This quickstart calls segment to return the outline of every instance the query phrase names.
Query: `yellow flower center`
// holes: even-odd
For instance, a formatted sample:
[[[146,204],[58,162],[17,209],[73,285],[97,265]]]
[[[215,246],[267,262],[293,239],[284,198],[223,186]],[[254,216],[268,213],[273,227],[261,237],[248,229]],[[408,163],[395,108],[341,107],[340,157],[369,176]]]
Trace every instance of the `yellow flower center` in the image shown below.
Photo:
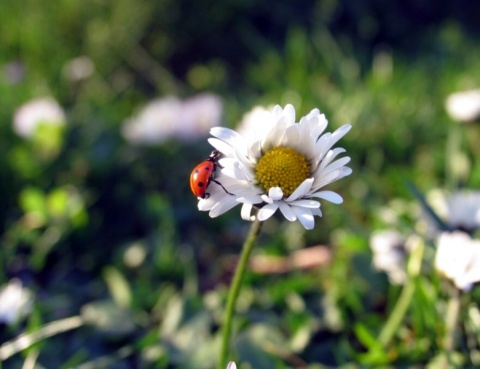
[[[310,173],[310,166],[305,156],[293,149],[288,147],[275,147],[267,152],[258,162],[256,168],[256,177],[259,185],[267,193],[271,187],[280,187],[285,197],[290,196],[293,192],[303,181],[309,177]]]

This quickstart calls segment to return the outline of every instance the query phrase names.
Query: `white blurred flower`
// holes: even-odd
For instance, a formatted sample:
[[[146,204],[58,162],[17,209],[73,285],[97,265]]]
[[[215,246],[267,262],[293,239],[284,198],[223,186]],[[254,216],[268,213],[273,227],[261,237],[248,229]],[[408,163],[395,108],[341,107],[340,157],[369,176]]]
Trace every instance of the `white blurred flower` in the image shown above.
[[[472,90],[454,93],[448,96],[445,103],[446,109],[451,118],[457,121],[462,122],[471,122],[480,119],[480,89],[476,90]]]
[[[160,143],[173,136],[174,136],[178,122],[178,116],[181,110],[181,101],[175,97],[169,97],[153,100],[144,107],[140,111],[135,117],[129,119],[124,123],[122,131],[125,138],[132,143],[147,144],[153,144]]]
[[[437,190],[433,190],[427,196],[427,201],[434,211],[446,225],[449,230],[461,230],[470,232],[480,228],[480,191],[468,190],[458,191],[452,194],[445,191]],[[435,233],[439,231],[437,225],[430,215],[426,214],[425,216],[430,233]]]
[[[13,127],[14,131],[20,136],[27,138],[31,138],[40,124],[53,125],[64,125],[66,121],[64,110],[61,107],[53,98],[46,97],[32,100],[26,103],[16,110],[15,115],[14,114]]]
[[[213,126],[220,124],[222,112],[222,103],[219,97],[214,95],[204,93],[183,101],[175,97],[160,98],[152,101],[142,108],[136,116],[129,119],[125,122],[122,128],[123,135],[130,143],[152,145],[161,143],[171,138],[177,138],[184,141],[188,141],[196,139],[207,134],[209,129]]]
[[[242,219],[252,220],[256,217],[252,213],[253,207],[260,208],[257,215],[260,222],[268,219],[278,210],[290,221],[298,220],[307,229],[314,228],[314,216],[321,216],[320,203],[317,199],[324,199],[337,204],[343,203],[342,197],[335,192],[320,190],[325,186],[350,174],[352,170],[345,166],[350,160],[349,156],[334,160],[340,154],[346,151],[342,148],[330,148],[351,129],[351,125],[344,125],[332,133],[323,133],[328,123],[324,115],[316,108],[296,124],[294,106],[288,105],[283,109],[276,105],[268,115],[261,114],[261,120],[251,126],[256,134],[248,133],[243,136],[229,128],[213,127],[210,132],[215,138],[209,138],[209,143],[224,155],[219,161],[221,167],[218,179],[229,193],[213,182],[209,188],[210,197],[199,200],[198,209],[209,212],[210,217],[217,217],[242,202]]]
[[[464,291],[468,291],[472,288],[473,284],[480,281],[480,241],[472,239],[468,234],[459,231],[451,233],[445,232],[441,234],[437,241],[437,249],[435,261],[436,269],[442,274],[449,279],[460,289]]]
[[[236,365],[235,362],[231,361],[230,361],[227,366],[226,369],[236,369]]]
[[[29,314],[32,308],[32,296],[30,291],[22,286],[21,280],[15,279],[11,279],[9,283],[0,289],[0,322],[7,324],[14,324],[22,318]]]
[[[271,113],[273,106],[269,109],[261,106],[256,106],[248,112],[244,114],[241,121],[237,126],[237,132],[242,136],[248,141],[253,141],[257,136],[265,134],[262,132],[270,128],[269,124],[263,124],[270,119]]]
[[[380,230],[372,233],[370,240],[370,246],[373,252],[373,264],[375,269],[386,273],[391,284],[401,284],[405,283],[407,279],[406,268],[406,259],[409,252],[407,248],[405,237],[395,230]]]
[[[194,140],[207,134],[210,128],[220,124],[222,116],[223,106],[221,99],[213,94],[203,93],[183,101],[180,114],[177,128],[176,137],[187,141],[190,140]]]
[[[86,56],[81,56],[70,60],[64,65],[63,70],[63,75],[68,79],[72,81],[80,81],[85,79],[91,76],[94,72],[95,68],[94,64],[90,58]]]

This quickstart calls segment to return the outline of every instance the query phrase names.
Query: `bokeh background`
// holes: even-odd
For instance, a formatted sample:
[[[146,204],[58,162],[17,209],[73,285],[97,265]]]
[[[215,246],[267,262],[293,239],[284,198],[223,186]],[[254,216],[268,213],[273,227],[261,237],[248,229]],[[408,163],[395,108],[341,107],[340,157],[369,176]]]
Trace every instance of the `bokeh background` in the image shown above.
[[[245,0],[212,1],[94,0],[72,1],[3,0],[0,4],[0,286],[19,281],[29,292],[29,304],[20,318],[0,322],[0,344],[23,334],[44,329],[48,323],[80,316],[81,326],[45,339],[4,361],[0,368],[212,368],[215,364],[219,341],[219,328],[228,285],[249,224],[241,220],[238,207],[216,220],[197,210],[197,201],[188,188],[191,169],[212,151],[206,140],[210,125],[236,127],[253,107],[294,104],[298,118],[316,107],[326,114],[330,131],[348,122],[354,127],[341,143],[352,159],[353,174],[330,187],[345,197],[342,206],[326,203],[313,232],[278,217],[266,222],[254,253],[258,266],[250,270],[240,297],[233,356],[240,368],[419,366],[434,362],[442,331],[438,279],[433,273],[418,291],[413,308],[390,346],[371,354],[376,338],[402,289],[371,266],[370,233],[385,226],[387,209],[395,209],[400,228],[411,229],[418,206],[413,187],[423,194],[435,188],[478,187],[480,181],[478,125],[460,125],[447,114],[444,103],[450,93],[480,87],[480,5],[473,1],[378,1],[310,0],[265,2]],[[19,109],[25,103],[43,97],[57,102],[58,117],[22,132]],[[314,265],[289,262],[306,250]],[[464,363],[473,360],[463,351]]]

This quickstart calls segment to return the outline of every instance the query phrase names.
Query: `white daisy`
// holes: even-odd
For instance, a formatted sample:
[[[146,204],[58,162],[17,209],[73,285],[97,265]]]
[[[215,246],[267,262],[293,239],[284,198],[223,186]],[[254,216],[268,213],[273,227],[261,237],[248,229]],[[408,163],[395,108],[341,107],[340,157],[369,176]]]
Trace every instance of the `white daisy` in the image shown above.
[[[474,231],[480,228],[480,191],[470,190],[463,190],[452,193],[439,190],[433,190],[427,196],[427,200],[432,209],[440,218],[444,222],[446,227],[450,230],[460,230],[468,232]],[[423,216],[427,223],[428,233],[435,234],[439,233],[438,225],[433,218],[428,213]]]
[[[182,101],[178,98],[173,96],[155,99],[142,108],[137,115],[125,121],[122,128],[122,133],[125,139],[133,144],[146,145],[156,145],[172,138],[176,138],[187,142],[192,141],[207,134],[208,130],[212,127],[220,124],[223,106],[221,99],[216,95],[204,93]]]
[[[26,288],[24,288],[21,281],[17,279],[13,279],[8,282],[9,283],[0,289],[0,322],[4,323],[8,325],[13,324],[29,314],[32,308],[32,293]]]
[[[88,78],[93,74],[95,70],[95,66],[93,62],[89,57],[85,56],[80,56],[75,58],[68,61],[63,67],[63,74],[67,79],[71,81],[76,82],[84,80]]]
[[[471,90],[459,92],[454,93],[448,96],[446,100],[445,105],[447,111],[451,118],[459,122],[472,122],[480,118],[480,88],[475,90]]]
[[[48,97],[31,100],[23,105],[16,110],[13,121],[13,129],[18,135],[27,139],[32,137],[40,124],[51,125],[56,125],[60,126],[65,125],[66,121],[65,113],[64,111],[57,101],[49,97]]]
[[[451,233],[445,232],[440,235],[437,242],[437,249],[435,262],[435,266],[438,271],[453,282],[457,288],[466,291],[470,290],[474,283],[480,282],[480,241],[471,238],[468,234],[458,231]]]
[[[404,284],[407,279],[407,275],[405,266],[407,257],[409,252],[406,242],[406,238],[397,231],[392,229],[387,230],[381,230],[373,232],[370,238],[370,246],[373,252],[373,265],[376,270],[383,271],[388,275],[390,283],[395,284]]]
[[[328,123],[324,115],[316,108],[296,124],[294,107],[289,104],[283,109],[276,105],[268,115],[261,114],[262,119],[251,125],[251,132],[243,136],[231,129],[220,127],[214,127],[209,131],[215,138],[209,138],[209,143],[223,154],[223,158],[219,160],[219,174],[217,178],[229,193],[213,182],[209,188],[210,197],[199,200],[199,210],[208,211],[211,217],[216,217],[224,213],[238,204],[242,203],[242,218],[246,220],[256,219],[252,212],[253,208],[259,208],[257,216],[260,221],[268,219],[278,210],[290,221],[299,220],[306,229],[312,229],[314,225],[314,215],[321,216],[320,202],[313,199],[324,199],[337,204],[343,203],[342,197],[335,192],[321,190],[324,186],[351,174],[352,170],[345,166],[350,160],[349,156],[334,160],[339,155],[346,151],[342,148],[331,147],[351,129],[351,124],[344,125],[332,133],[323,133]]]

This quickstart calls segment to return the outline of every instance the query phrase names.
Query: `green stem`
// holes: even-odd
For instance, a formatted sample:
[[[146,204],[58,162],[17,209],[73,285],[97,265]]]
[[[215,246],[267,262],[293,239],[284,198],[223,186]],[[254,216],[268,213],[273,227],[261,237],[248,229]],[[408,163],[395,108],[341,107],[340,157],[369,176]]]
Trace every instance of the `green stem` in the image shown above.
[[[222,343],[218,365],[218,369],[226,369],[227,357],[229,352],[232,327],[232,323],[236,302],[247,267],[249,258],[255,242],[260,230],[262,222],[257,219],[252,224],[248,236],[244,243],[240,258],[236,268],[232,283],[228,294],[226,310],[225,310],[222,334]]]
[[[409,278],[400,295],[393,310],[379,335],[379,343],[384,347],[386,347],[397,332],[400,325],[410,305],[416,288],[417,278],[421,270],[421,265],[425,246],[424,245],[423,241],[418,239],[415,244],[409,260],[407,269],[408,269]]]
[[[386,347],[397,332],[400,325],[404,317],[412,299],[415,289],[415,282],[410,279],[404,287],[398,300],[385,325],[380,333],[379,338],[379,343],[384,347]]]
[[[444,354],[441,361],[440,368],[445,368],[445,369],[453,367],[452,359],[452,355],[454,351],[455,347],[455,340],[456,330],[460,308],[460,291],[456,288],[452,286],[451,291],[451,295],[448,303],[445,323],[446,327],[445,335],[443,345],[444,343]]]

